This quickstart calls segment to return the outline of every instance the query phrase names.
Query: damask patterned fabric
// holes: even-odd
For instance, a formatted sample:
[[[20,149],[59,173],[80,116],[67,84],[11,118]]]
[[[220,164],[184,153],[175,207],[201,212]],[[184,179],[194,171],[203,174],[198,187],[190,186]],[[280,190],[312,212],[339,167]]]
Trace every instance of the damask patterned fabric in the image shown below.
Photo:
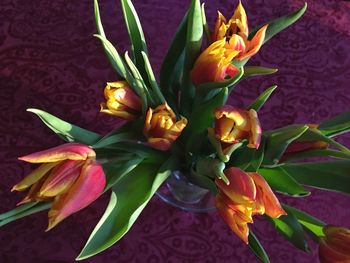
[[[33,115],[25,112],[26,108],[33,107],[43,109],[65,120],[100,133],[106,133],[118,125],[118,119],[99,113],[99,104],[103,99],[103,89],[106,81],[113,81],[117,79],[103,52],[99,41],[92,36],[95,31],[92,0],[35,0],[1,0],[0,7],[0,179],[0,212],[12,209],[23,195],[10,193],[11,187],[27,174],[33,166],[16,160],[18,156],[55,146],[63,142]],[[307,13],[299,22],[270,41],[253,60],[250,64],[279,67],[279,73],[267,77],[257,78],[242,82],[231,97],[230,103],[237,106],[247,105],[262,91],[274,83],[280,87],[260,113],[263,129],[274,128],[293,123],[315,123],[349,109],[350,101],[349,83],[350,75],[350,2],[338,0],[308,0],[309,6]],[[108,262],[257,262],[253,254],[229,229],[217,214],[195,214],[181,211],[166,204],[154,196],[130,232],[117,244],[103,253],[85,261],[91,263]],[[109,197],[107,193],[93,205],[66,220],[46,234],[47,214],[43,212],[7,225],[0,229],[0,263],[54,263],[73,262],[106,207]],[[154,69],[159,72],[160,65],[170,41],[189,4],[190,0],[133,0],[142,21]],[[280,197],[286,202],[308,212],[329,223],[350,227],[350,213],[349,198],[341,194],[313,190],[311,196],[303,199]],[[253,228],[270,255],[272,262],[297,263],[317,262],[317,252],[305,253],[297,250],[274,231],[273,227],[257,216]],[[301,6],[305,0],[244,0],[251,27],[287,13]],[[109,38],[122,53],[128,49],[129,42],[118,1],[100,0],[102,18]],[[227,16],[231,15],[237,0],[208,0],[206,4],[208,22],[213,25],[218,8]],[[350,147],[349,135],[338,140]]]

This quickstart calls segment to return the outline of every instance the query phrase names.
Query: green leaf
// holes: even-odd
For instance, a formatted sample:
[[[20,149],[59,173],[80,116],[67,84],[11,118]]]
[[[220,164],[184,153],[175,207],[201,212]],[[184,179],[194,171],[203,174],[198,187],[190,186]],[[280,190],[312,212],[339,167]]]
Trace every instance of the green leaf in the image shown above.
[[[290,143],[299,138],[302,134],[308,130],[308,125],[290,125],[285,127],[278,129],[270,131],[264,133],[267,137],[267,141],[264,158],[263,165],[273,165],[278,163],[282,155]]]
[[[192,0],[192,3],[188,13],[187,33],[186,38],[185,54],[183,74],[183,80],[181,92],[181,99],[180,101],[181,105],[180,109],[184,111],[185,117],[191,111],[194,95],[195,97],[195,88],[190,78],[190,71],[192,70],[194,63],[197,58],[201,48],[203,33],[202,14],[200,0]]]
[[[350,111],[347,111],[332,118],[328,120],[324,121],[319,125],[318,130],[326,136],[331,137],[339,135],[348,132],[350,129]]]
[[[328,157],[344,159],[350,159],[350,155],[346,153],[339,151],[328,149],[322,149],[318,150],[309,150],[300,152],[292,153],[294,154],[289,154],[285,157],[283,158],[283,162],[287,162],[294,161],[300,159],[319,157]]]
[[[0,221],[0,227],[5,225],[9,223],[17,220],[30,215],[49,209],[51,207],[51,203],[47,202],[38,202],[40,203],[35,203],[33,206],[27,207],[21,211],[20,212],[21,209],[16,210],[17,209],[15,209],[6,213],[8,215],[1,220]],[[14,210],[15,210],[17,211],[15,213]]]
[[[186,42],[187,30],[188,12],[184,17],[179,27],[176,32],[174,37],[168,50],[160,70],[160,85],[162,92],[165,96],[167,101],[171,104],[177,104],[177,97],[179,90],[175,87],[174,82],[179,82],[180,80],[173,77],[175,75],[177,76],[181,74],[175,74],[176,68],[179,68],[182,73],[183,69],[184,63],[183,59],[181,60],[182,55],[185,48]]]
[[[29,209],[30,208],[36,205],[39,202],[31,202],[29,203],[28,203],[18,206],[15,208],[7,212],[0,214],[0,221],[13,216],[18,214]]]
[[[205,3],[202,3],[201,7],[202,21],[203,25],[203,29],[205,33],[207,42],[210,43],[211,43],[211,34],[208,23],[207,22],[205,10]]]
[[[125,59],[130,69],[135,80],[135,87],[134,85],[135,90],[141,98],[142,104],[142,108],[144,115],[147,110],[148,108],[148,103],[149,101],[152,106],[155,106],[154,103],[153,99],[141,75],[141,74],[136,66],[129,57],[128,52],[125,52]]]
[[[269,257],[261,244],[255,235],[252,231],[253,230],[249,230],[249,234],[248,238],[249,246],[250,248],[259,260],[264,263],[270,263]]]
[[[120,76],[127,80],[127,81],[130,85],[134,87],[135,83],[134,84],[134,80],[118,52],[111,42],[105,37],[101,35],[95,34],[93,35],[98,38],[102,43],[106,54],[112,66]]]
[[[250,110],[248,109],[254,109],[255,111],[259,111],[261,108],[269,98],[270,96],[274,91],[277,87],[278,86],[274,85],[270,87],[257,97],[255,101],[246,109]]]
[[[121,133],[112,135],[108,137],[105,137],[100,140],[94,144],[92,146],[93,149],[104,148],[119,142],[127,141],[136,139],[138,137],[132,132],[124,132],[126,133]]]
[[[247,78],[253,76],[268,75],[276,73],[278,70],[279,69],[271,68],[256,66],[245,66],[244,69],[244,74],[243,78]]]
[[[101,252],[111,246],[119,240],[126,234],[158,188],[167,178],[173,169],[177,166],[177,161],[172,158],[165,162],[159,170],[157,166],[144,164],[140,165],[125,176],[116,184],[113,187],[110,201],[104,214],[96,226],[83,249],[77,259],[78,260],[82,260]]]
[[[214,115],[214,110],[224,104],[226,100],[228,92],[228,88],[224,88],[220,90],[220,91],[215,97],[199,106],[191,115],[189,119],[189,122],[187,130],[192,131],[197,134],[207,130],[208,127],[211,127],[213,121],[215,116]]]
[[[233,90],[229,88],[233,86],[242,78],[242,77],[244,73],[244,69],[240,68],[238,73],[233,77],[229,79],[223,81],[206,83],[199,85],[196,88],[196,99],[195,103],[196,103],[195,107],[201,104],[205,101],[211,100],[214,96],[218,94],[218,92],[224,88],[228,88],[230,93]]]
[[[141,76],[145,79],[147,84],[149,84],[150,79],[147,79],[147,75],[145,67],[144,59],[141,52],[143,52],[148,55],[147,47],[144,35],[140,21],[136,11],[131,1],[132,0],[121,0],[122,8],[124,16],[132,47],[132,52],[136,67],[137,67],[140,72]]]
[[[66,141],[71,142],[79,142],[84,144],[91,145],[98,141],[101,137],[99,134],[89,131],[69,123],[62,120],[44,111],[38,109],[30,108],[26,110],[37,115],[44,123],[48,127]]]
[[[193,183],[200,187],[210,190],[215,196],[218,192],[215,182],[210,178],[204,175],[194,171],[193,170],[189,176],[189,180]]]
[[[298,197],[301,196],[306,196],[310,194],[310,192],[308,191],[295,180],[284,168],[284,166],[278,166],[280,167],[270,168],[259,168],[258,173],[262,175],[268,183],[272,189],[278,192],[292,196]]]
[[[249,35],[249,39],[252,39],[253,37],[260,28],[267,24],[269,25],[266,31],[264,42],[265,43],[269,40],[274,36],[294,23],[304,14],[307,8],[307,3],[305,3],[301,8],[285,16],[281,17],[269,22],[262,25],[251,31]]]
[[[144,161],[144,157],[134,155],[127,159],[123,161],[115,161],[111,160],[111,161],[102,165],[105,173],[106,175],[106,184],[104,192],[105,192],[109,189],[115,184],[119,182],[123,177],[129,173]]]
[[[152,88],[152,90],[155,94],[155,96],[157,96],[159,104],[163,104],[165,102],[165,98],[164,97],[160,90],[154,75],[153,70],[151,66],[150,62],[146,53],[142,51],[143,52],[141,52],[144,59],[145,67],[146,72]]]
[[[291,163],[285,164],[282,166],[285,171],[299,183],[322,189],[331,190],[345,193],[350,194],[350,160],[344,160],[342,161],[327,161],[323,162],[301,163],[293,164]]]
[[[272,218],[266,215],[266,219],[271,223],[272,223],[277,230],[279,232],[289,241],[296,247],[304,251],[309,252],[310,250],[308,246],[307,242],[305,238],[304,231],[302,226],[298,221],[296,217],[286,209],[287,215],[283,215],[278,218]]]
[[[238,167],[245,171],[250,172],[256,172],[260,167],[263,161],[265,148],[266,140],[265,136],[262,136],[261,139],[260,145],[258,149],[258,150],[251,148],[246,147],[246,145],[234,151],[230,158],[229,165],[230,166]]]
[[[304,228],[311,232],[314,236],[319,237],[324,237],[323,228],[326,224],[318,219],[308,214],[307,213],[285,204],[282,204],[282,206],[288,214],[291,214],[298,219],[299,223],[303,225]]]

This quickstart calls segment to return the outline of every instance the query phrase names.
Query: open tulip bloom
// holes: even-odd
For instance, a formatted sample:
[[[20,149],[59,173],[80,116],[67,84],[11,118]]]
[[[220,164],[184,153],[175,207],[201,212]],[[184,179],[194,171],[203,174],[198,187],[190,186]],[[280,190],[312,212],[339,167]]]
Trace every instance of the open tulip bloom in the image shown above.
[[[276,69],[246,65],[250,57],[256,55],[266,42],[278,33],[298,20],[306,10],[306,4],[294,12],[256,27],[249,23],[242,2],[238,2],[231,18],[227,19],[219,11],[215,26],[211,29],[206,22],[204,5],[198,0],[192,0],[190,7],[179,27],[166,55],[160,71],[159,83],[155,77],[149,60],[146,42],[138,16],[130,0],[121,0],[122,8],[131,43],[130,54],[126,51],[123,57],[107,38],[102,24],[97,0],[94,0],[94,8],[97,30],[95,37],[100,41],[109,61],[116,72],[115,79],[101,81],[101,91],[105,97],[100,106],[100,111],[114,117],[117,123],[121,118],[125,124],[104,136],[66,122],[44,111],[37,109],[27,109],[42,119],[45,124],[65,140],[66,144],[18,158],[23,161],[38,164],[37,168],[15,185],[12,191],[27,191],[26,196],[15,209],[0,215],[0,226],[39,211],[48,210],[48,231],[72,214],[86,207],[104,193],[110,194],[110,201],[106,210],[77,259],[86,259],[106,249],[118,241],[131,227],[143,209],[164,181],[175,171],[181,171],[189,181],[212,192],[218,214],[238,238],[252,250],[262,262],[269,262],[269,258],[257,237],[250,228],[256,217],[261,216],[273,224],[277,231],[297,248],[308,251],[308,234],[319,243],[320,261],[325,262],[350,262],[349,229],[329,226],[305,212],[281,202],[276,194],[297,197],[307,196],[313,187],[350,194],[350,150],[333,138],[350,130],[350,112],[346,112],[317,124],[293,124],[273,130],[264,130],[259,111],[277,87],[269,87],[245,108],[227,104],[228,96],[241,81],[252,76],[272,74]]]

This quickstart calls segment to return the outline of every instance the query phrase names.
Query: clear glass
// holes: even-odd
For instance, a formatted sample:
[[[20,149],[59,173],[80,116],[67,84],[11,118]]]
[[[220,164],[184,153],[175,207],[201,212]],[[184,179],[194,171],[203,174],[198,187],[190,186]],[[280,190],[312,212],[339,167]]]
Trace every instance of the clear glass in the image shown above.
[[[207,189],[202,188],[189,182],[186,176],[185,176],[179,171],[173,171],[169,177],[159,189],[157,193],[161,200],[169,204],[186,211],[194,212],[198,212],[205,213],[215,211],[214,198],[213,194]]]

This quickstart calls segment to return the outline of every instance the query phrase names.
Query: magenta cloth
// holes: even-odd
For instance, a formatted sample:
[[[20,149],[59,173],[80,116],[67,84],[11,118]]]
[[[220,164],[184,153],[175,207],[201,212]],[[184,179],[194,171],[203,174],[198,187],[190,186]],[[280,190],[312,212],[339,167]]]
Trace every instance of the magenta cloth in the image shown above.
[[[105,57],[99,40],[91,36],[96,32],[93,15],[93,0],[59,0],[51,1],[1,0],[0,9],[0,148],[0,213],[13,208],[24,194],[10,192],[11,187],[27,174],[34,166],[16,160],[18,156],[48,148],[63,143],[58,137],[42,124],[38,117],[24,111],[30,107],[43,109],[65,120],[100,133],[106,133],[116,126],[118,119],[99,113],[99,105],[103,100],[103,89],[107,81],[114,81],[118,78]],[[350,101],[349,83],[350,77],[350,2],[335,0],[310,0],[307,13],[300,21],[267,43],[250,64],[279,67],[279,73],[270,76],[253,78],[241,83],[232,95],[230,102],[237,106],[248,105],[261,91],[276,83],[279,88],[259,114],[264,129],[269,129],[293,123],[316,123],[349,109]],[[217,214],[197,214],[185,212],[165,204],[155,196],[145,209],[129,233],[118,243],[106,251],[85,261],[93,263],[104,262],[257,262],[254,255],[229,229]],[[106,194],[90,207],[70,217],[50,232],[44,232],[47,225],[47,213],[43,212],[15,222],[0,228],[0,263],[54,263],[73,262],[105,209],[110,195]],[[139,14],[148,44],[151,62],[157,73],[174,32],[189,4],[190,0],[133,0]],[[314,190],[308,198],[281,198],[286,202],[308,212],[329,223],[350,227],[350,214],[349,197],[341,194]],[[308,254],[296,249],[275,231],[271,225],[257,216],[253,228],[268,252],[272,262],[318,262],[316,245],[311,245],[313,252]],[[251,28],[261,23],[285,14],[302,6],[304,0],[266,0],[252,1],[244,0]],[[128,49],[129,41],[124,24],[119,0],[100,0],[101,12],[107,35],[121,53]],[[208,22],[213,25],[218,8],[227,16],[231,15],[237,0],[211,0],[206,3]],[[350,138],[346,136],[338,140],[350,147]]]

